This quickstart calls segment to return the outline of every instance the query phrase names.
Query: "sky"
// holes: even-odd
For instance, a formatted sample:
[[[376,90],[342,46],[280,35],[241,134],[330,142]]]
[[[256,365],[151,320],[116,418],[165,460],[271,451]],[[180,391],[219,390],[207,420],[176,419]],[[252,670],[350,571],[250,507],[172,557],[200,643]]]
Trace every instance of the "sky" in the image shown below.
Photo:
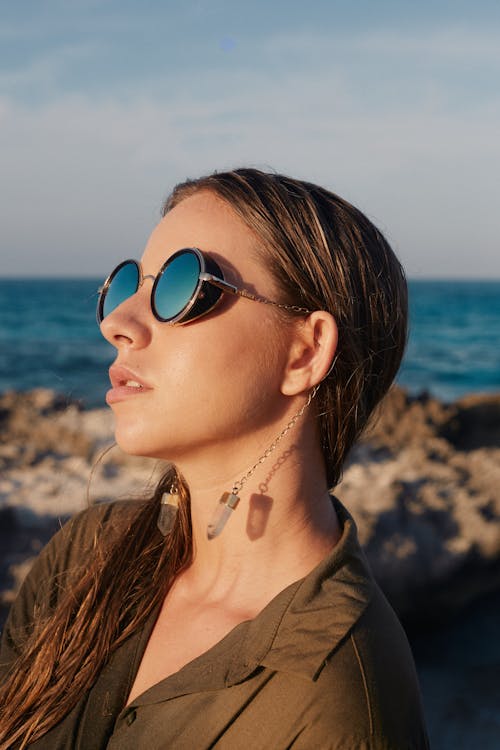
[[[247,3],[225,0],[0,0],[0,276],[105,276],[122,259],[141,255],[149,234],[159,219],[162,202],[176,182],[216,170],[246,165],[282,172],[325,185],[357,205],[386,235],[412,278],[500,278],[500,3],[496,0],[410,0],[255,0]]]

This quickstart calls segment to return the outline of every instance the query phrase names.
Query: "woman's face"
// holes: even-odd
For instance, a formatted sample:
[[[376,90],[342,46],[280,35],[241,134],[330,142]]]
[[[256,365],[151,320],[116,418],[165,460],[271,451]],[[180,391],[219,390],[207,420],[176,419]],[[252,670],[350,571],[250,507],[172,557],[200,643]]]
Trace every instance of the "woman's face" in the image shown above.
[[[271,306],[226,294],[209,314],[182,326],[159,322],[151,311],[150,298],[153,281],[147,278],[136,294],[124,302],[102,321],[101,330],[106,339],[117,348],[117,356],[111,372],[116,385],[128,379],[144,384],[141,388],[112,389],[107,398],[116,416],[116,442],[128,453],[163,458],[174,461],[201,451],[216,458],[254,433],[269,434],[269,428],[285,406],[280,387],[287,350],[287,328]],[[193,246],[214,257],[223,271],[226,280],[270,299],[278,299],[278,293],[270,274],[255,257],[256,237],[226,203],[205,190],[183,200],[165,216],[152,233],[141,261],[144,275],[156,276],[164,261],[177,250]]]

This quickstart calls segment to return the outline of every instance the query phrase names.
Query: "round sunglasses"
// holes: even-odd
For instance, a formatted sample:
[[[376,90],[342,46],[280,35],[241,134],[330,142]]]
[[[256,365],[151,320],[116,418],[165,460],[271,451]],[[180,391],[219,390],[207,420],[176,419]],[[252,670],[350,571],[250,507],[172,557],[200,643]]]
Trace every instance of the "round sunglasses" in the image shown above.
[[[299,306],[283,304],[258,296],[225,281],[220,266],[211,258],[195,247],[180,249],[167,259],[156,276],[143,275],[140,263],[134,259],[125,260],[116,267],[99,290],[100,294],[97,309],[97,319],[99,324],[116,308],[137,292],[147,278],[154,280],[151,295],[151,308],[154,315],[159,321],[174,324],[180,324],[192,321],[210,312],[219,302],[223,292],[271,305],[296,313],[309,314],[309,310]]]

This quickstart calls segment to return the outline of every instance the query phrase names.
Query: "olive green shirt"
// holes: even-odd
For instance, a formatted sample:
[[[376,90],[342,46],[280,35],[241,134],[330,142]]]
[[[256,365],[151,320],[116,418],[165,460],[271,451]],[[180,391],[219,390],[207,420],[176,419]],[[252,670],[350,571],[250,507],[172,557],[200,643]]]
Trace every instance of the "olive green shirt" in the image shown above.
[[[295,750],[423,750],[428,744],[415,669],[407,639],[395,615],[373,579],[358,542],[355,523],[338,500],[334,499],[343,534],[331,554],[304,578],[288,586],[252,620],[241,623],[212,648],[136,698],[130,705],[124,708],[158,612],[113,654],[92,687],[83,695],[73,710],[54,728],[29,747],[35,750],[167,750],[284,750],[291,747]],[[14,604],[3,632],[0,669],[6,670],[22,647],[22,636],[33,617],[34,606],[40,591],[56,599],[66,571],[84,562],[93,533],[111,523],[119,505],[93,507],[68,523],[41,553]]]

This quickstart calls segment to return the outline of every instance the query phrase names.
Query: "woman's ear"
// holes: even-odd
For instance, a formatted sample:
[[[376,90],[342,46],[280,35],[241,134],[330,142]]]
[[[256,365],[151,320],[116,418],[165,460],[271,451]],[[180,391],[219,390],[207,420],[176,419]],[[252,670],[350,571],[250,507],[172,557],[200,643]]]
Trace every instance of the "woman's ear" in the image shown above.
[[[295,395],[310,389],[321,382],[328,373],[332,365],[337,347],[338,339],[338,330],[335,320],[331,314],[325,311],[315,311],[304,320],[297,321],[291,341],[282,383],[281,390],[284,395]]]

